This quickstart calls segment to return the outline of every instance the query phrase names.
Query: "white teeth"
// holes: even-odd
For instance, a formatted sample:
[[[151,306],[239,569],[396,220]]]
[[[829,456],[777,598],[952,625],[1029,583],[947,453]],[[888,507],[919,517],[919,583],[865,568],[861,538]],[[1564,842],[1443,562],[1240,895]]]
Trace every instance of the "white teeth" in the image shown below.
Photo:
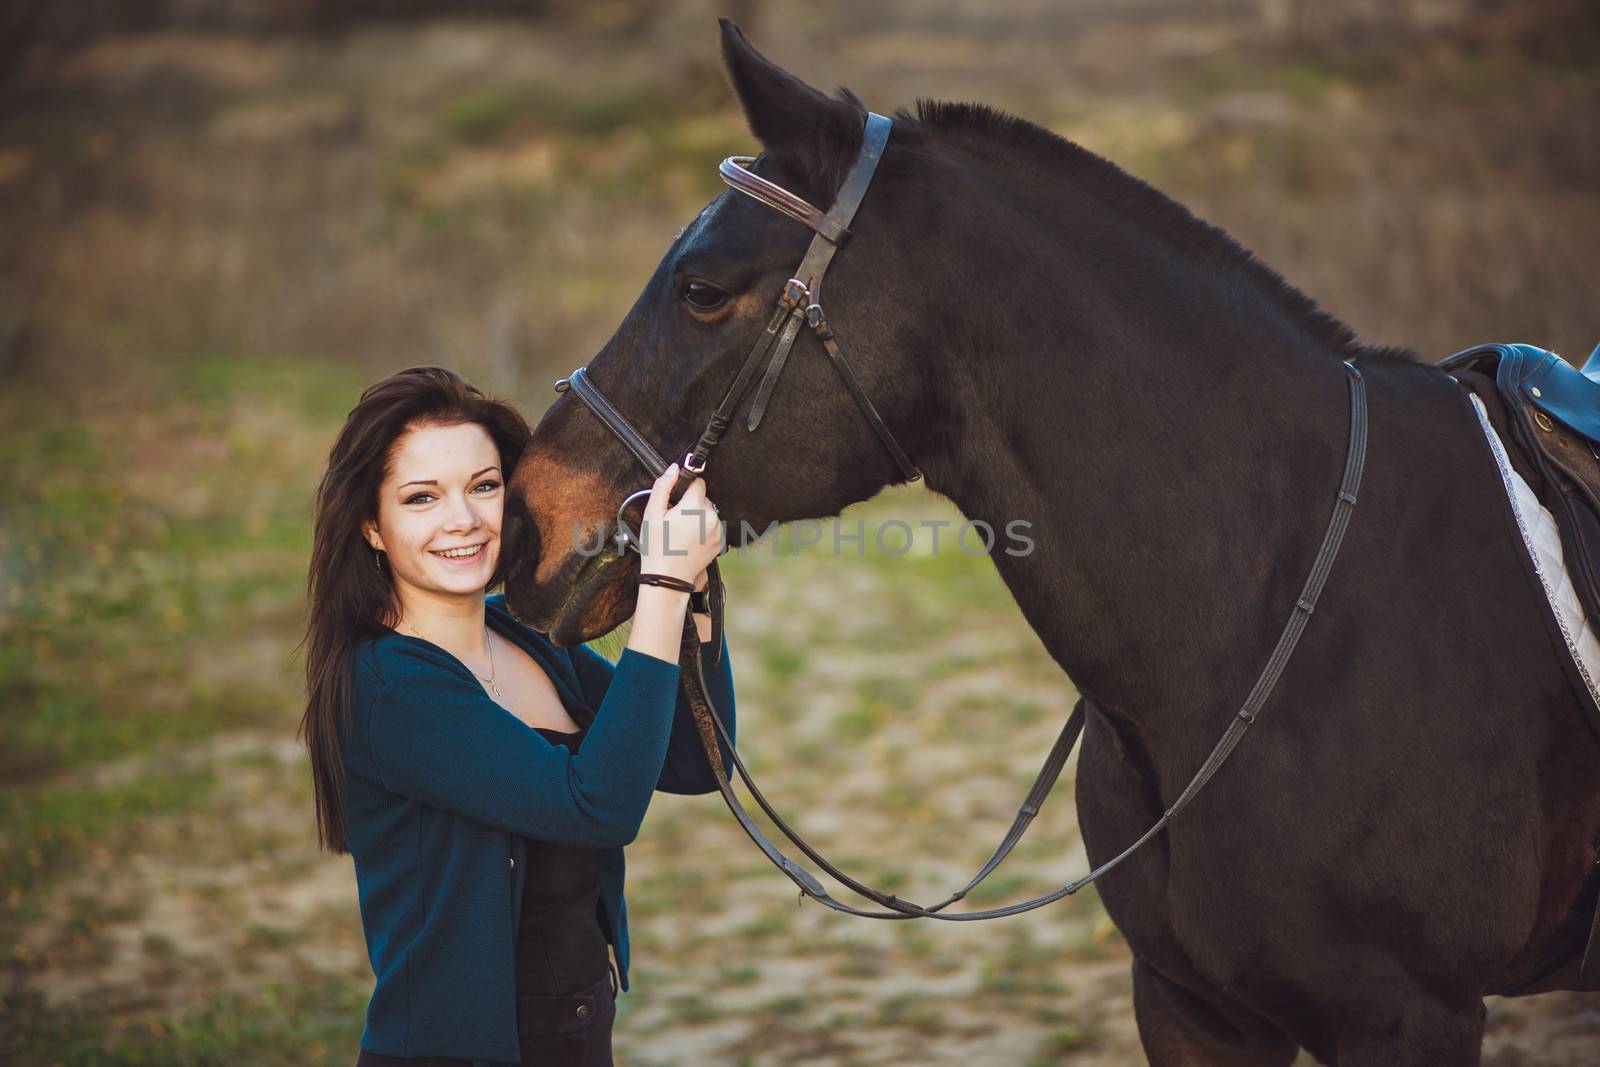
[[[448,550],[440,552],[433,553],[446,558],[460,558],[474,555],[480,552],[482,545],[469,548]]]

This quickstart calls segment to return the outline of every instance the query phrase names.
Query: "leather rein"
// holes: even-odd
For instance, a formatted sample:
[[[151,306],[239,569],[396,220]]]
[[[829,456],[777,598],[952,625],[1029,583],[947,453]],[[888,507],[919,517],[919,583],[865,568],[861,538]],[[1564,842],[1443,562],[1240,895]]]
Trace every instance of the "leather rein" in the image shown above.
[[[1354,510],[1366,455],[1367,413],[1364,383],[1360,371],[1347,360],[1351,423],[1344,472],[1320,549],[1273,651],[1244,702],[1209,755],[1175,801],[1147,831],[1118,854],[1074,881],[1023,902],[980,911],[948,913],[943,910],[964,898],[1008,856],[1040,810],[1083,731],[1085,701],[1079,700],[1050,750],[1013,823],[992,856],[966,884],[935,904],[923,906],[863,884],[829,862],[773,809],[741,760],[706,687],[702,647],[692,616],[685,614],[681,681],[723,799],[747,835],[802,894],[834,910],[861,917],[891,920],[926,918],[950,921],[979,921],[1027,912],[1074,894],[1126,860],[1170,824],[1217,773],[1257,719],[1301,637],[1330,572]],[[803,321],[818,338],[867,420],[908,482],[922,477],[871,404],[840,349],[819,302],[822,275],[843,242],[887,143],[892,120],[869,112],[859,154],[828,213],[751,171],[753,157],[730,157],[718,167],[727,185],[810,227],[815,235],[794,276],[784,285],[767,326],[699,438],[682,460],[682,486],[703,475],[708,459],[755,380],[754,372],[763,360],[768,362],[746,425],[755,431]],[[573,392],[609,427],[653,478],[667,469],[664,458],[598,390],[581,367],[555,385],[557,393]],[[731,787],[725,758],[771,823],[802,853],[843,886],[886,910],[861,909],[835,899],[811,872],[787,856],[754,821]],[[713,623],[712,648],[720,656],[725,590],[715,561],[707,574]],[[619,540],[638,549],[622,515],[630,503],[650,491],[644,490],[625,499],[618,512]]]

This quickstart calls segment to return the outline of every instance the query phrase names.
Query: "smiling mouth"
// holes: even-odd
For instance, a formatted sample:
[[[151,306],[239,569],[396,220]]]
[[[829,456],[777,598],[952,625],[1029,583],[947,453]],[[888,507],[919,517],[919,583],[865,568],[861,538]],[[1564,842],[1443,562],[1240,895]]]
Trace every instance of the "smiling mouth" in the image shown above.
[[[487,543],[483,543],[469,548],[464,548],[429,552],[437,558],[453,562],[462,562],[476,560],[482,556]]]

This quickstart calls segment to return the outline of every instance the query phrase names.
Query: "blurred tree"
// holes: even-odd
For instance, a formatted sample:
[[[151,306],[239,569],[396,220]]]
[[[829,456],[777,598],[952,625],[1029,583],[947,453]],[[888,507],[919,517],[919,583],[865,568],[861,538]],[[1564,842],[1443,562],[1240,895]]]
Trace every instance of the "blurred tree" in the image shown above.
[[[50,0],[5,0],[0,6],[0,95],[4,93],[19,77],[25,64],[34,53],[41,53],[47,56],[79,46],[100,33],[146,28],[159,24],[162,4],[125,4],[110,0],[82,0],[72,3],[55,3]]]
[[[227,31],[326,32],[338,33],[370,22],[412,21],[469,15],[547,19],[591,31],[643,35],[671,16],[671,7],[646,0],[142,0],[138,4],[119,0],[0,0],[0,98],[30,61],[45,69],[62,53],[81,47],[100,36],[172,28]],[[743,26],[754,21],[757,0],[731,0],[722,7]]]
[[[1351,53],[1386,44],[1414,42],[1432,37],[1468,38],[1480,42],[1491,40],[1521,48],[1529,54],[1553,55],[1587,48],[1600,24],[1600,0],[1344,0],[1334,5],[1321,0],[1260,0],[1259,13],[1268,33],[1293,49],[1315,54]]]
[[[48,0],[14,0],[0,7],[0,94],[9,85],[38,30],[48,6]]]
[[[296,30],[330,24],[482,14],[502,16],[545,16],[554,5],[548,0],[307,0],[142,0],[138,4],[119,0],[72,0],[66,3],[43,0],[5,0],[0,5],[0,52],[12,57],[35,45],[76,45],[101,35],[170,28],[254,30]]]

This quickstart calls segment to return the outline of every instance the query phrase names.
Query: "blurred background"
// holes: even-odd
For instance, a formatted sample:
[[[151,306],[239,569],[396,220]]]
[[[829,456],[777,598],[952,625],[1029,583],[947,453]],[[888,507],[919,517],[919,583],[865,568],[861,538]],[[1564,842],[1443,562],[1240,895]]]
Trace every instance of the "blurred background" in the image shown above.
[[[991,0],[648,3],[638,0],[5,0],[0,13],[0,462],[8,485],[0,511],[0,1061],[18,1064],[351,1064],[371,987],[349,859],[316,852],[307,766],[294,735],[303,700],[299,658],[312,491],[338,425],[366,383],[413,363],[449,364],[538,419],[554,378],[588,359],[620,319],[677,229],[720,189],[714,166],[724,155],[755,150],[720,69],[714,15],[732,15],[767,54],[816,86],[848,85],[881,112],[925,98],[986,100],[1073,137],[1221,225],[1370,341],[1412,347],[1430,361],[1482,340],[1528,340],[1580,360],[1600,337],[1600,5],[1569,0]],[[621,1001],[620,1064],[1139,1064],[1125,948],[1090,892],[1043,912],[977,929],[862,923],[796,904],[713,798],[660,797],[629,857],[636,989]],[[864,875],[915,898],[935,896],[980,863],[1005,826],[1074,696],[983,559],[919,549],[902,559],[778,545],[729,558],[731,644],[740,687],[741,749],[802,828]],[[1490,1003],[1486,1063],[1506,1067],[1600,1063],[1600,998],[1559,995]],[[996,903],[1057,885],[1082,865],[1068,782],[977,903]],[[957,518],[941,497],[902,489],[853,510],[854,518]]]

